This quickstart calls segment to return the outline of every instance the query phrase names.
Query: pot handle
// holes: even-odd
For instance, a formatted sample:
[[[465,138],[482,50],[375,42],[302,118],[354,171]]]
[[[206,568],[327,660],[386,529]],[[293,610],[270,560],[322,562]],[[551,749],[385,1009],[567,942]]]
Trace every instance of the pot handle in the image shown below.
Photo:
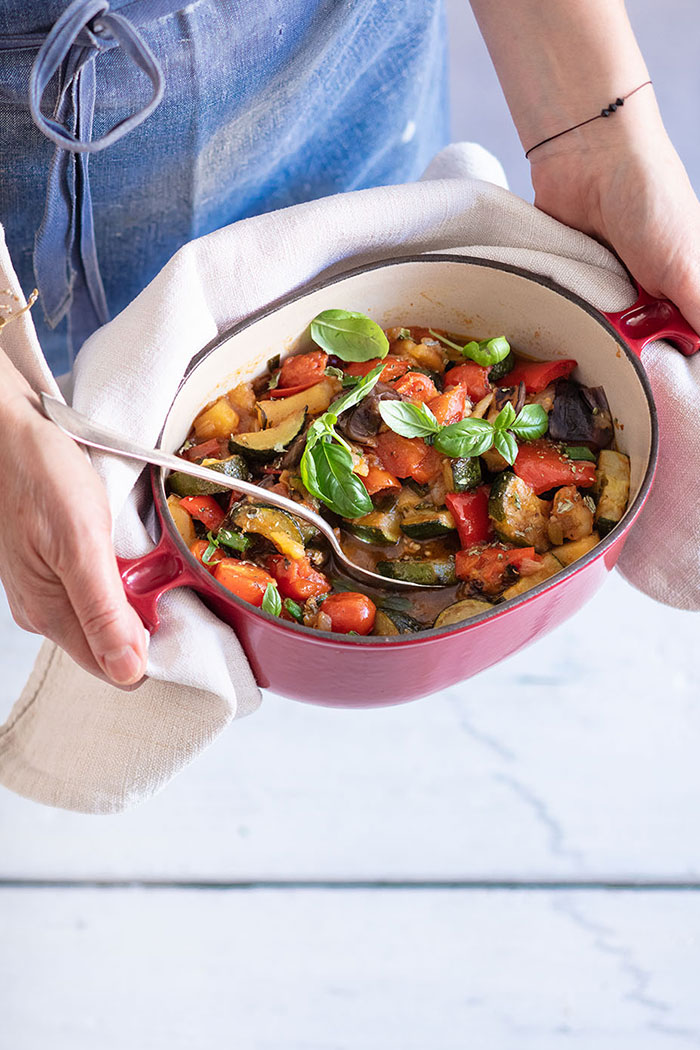
[[[161,595],[174,588],[196,584],[195,575],[169,539],[165,532],[156,547],[145,555],[132,559],[117,558],[117,565],[128,601],[138,614],[147,630],[152,633],[158,630],[160,622],[157,610],[157,604]]]
[[[638,299],[632,306],[618,312],[603,312],[603,314],[636,355],[640,356],[643,349],[654,340],[664,338],[675,344],[678,350],[687,357],[700,351],[700,337],[689,324],[675,305],[671,301],[654,298],[635,281],[635,286],[638,292]]]

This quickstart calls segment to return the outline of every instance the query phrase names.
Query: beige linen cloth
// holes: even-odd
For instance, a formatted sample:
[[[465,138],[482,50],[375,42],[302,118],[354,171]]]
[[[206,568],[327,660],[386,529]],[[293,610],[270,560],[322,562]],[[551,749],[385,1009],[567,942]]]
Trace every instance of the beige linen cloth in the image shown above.
[[[88,340],[78,356],[72,377],[74,407],[144,444],[154,443],[188,362],[210,339],[257,310],[322,277],[397,254],[452,250],[512,263],[553,279],[605,310],[623,310],[636,297],[618,261],[599,244],[547,216],[508,192],[500,164],[481,148],[463,143],[442,151],[419,183],[343,194],[242,221],[185,245],[132,304]],[[150,797],[193,758],[231,721],[256,709],[261,697],[236,637],[190,592],[180,589],[165,596],[160,605],[162,627],[150,642],[149,678],[134,692],[109,687],[85,673],[52,643],[45,642],[29,681],[0,734],[0,784],[44,804],[93,813],[117,812]],[[700,431],[687,423],[689,407],[696,407],[700,376],[700,358],[687,360],[664,343],[655,343],[644,355],[660,414],[661,456],[656,486],[624,552],[620,568],[632,583],[658,600],[687,609],[700,609],[700,512],[686,482],[700,462]],[[147,480],[133,464],[97,455],[92,459],[108,490],[114,521],[115,548],[123,556],[136,556],[153,545],[141,515],[149,504]],[[30,319],[26,316],[4,330],[1,345],[37,390],[57,390],[42,356]],[[19,290],[3,241],[0,245],[0,287]]]

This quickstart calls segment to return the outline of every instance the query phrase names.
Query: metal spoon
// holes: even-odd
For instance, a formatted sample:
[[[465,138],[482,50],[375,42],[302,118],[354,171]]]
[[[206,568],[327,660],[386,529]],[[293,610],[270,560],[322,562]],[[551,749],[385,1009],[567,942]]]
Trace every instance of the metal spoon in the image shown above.
[[[323,517],[306,507],[279,494],[245,481],[228,477],[220,473],[159,450],[140,447],[117,433],[96,423],[52,396],[42,392],[41,399],[45,414],[65,433],[81,444],[109,453],[178,471],[205,481],[211,481],[276,507],[313,524],[328,541],[338,562],[342,564],[349,575],[364,582],[394,589],[435,589],[434,585],[429,585],[391,579],[357,565],[345,554],[331,526]]]

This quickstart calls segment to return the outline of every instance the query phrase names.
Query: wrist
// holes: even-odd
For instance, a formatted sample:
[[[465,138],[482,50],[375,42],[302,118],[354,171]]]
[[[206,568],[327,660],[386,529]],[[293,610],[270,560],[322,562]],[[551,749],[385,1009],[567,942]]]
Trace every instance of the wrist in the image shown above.
[[[12,425],[23,424],[37,417],[41,412],[39,399],[29,384],[4,354],[0,350],[0,419],[3,425]]]

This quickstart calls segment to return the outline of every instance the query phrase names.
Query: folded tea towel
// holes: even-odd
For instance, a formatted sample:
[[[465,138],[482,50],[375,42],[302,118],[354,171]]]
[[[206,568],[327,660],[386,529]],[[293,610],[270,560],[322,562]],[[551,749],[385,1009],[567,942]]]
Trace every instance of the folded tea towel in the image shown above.
[[[454,250],[516,264],[551,278],[605,310],[621,310],[636,298],[621,266],[607,250],[577,231],[570,230],[507,191],[501,166],[482,148],[462,143],[440,153],[420,183],[347,193],[242,221],[184,246],[138,298],[83,345],[72,376],[72,402],[79,410],[145,444],[154,443],[179,382],[192,356],[218,334],[252,313],[314,280],[396,254]],[[44,645],[27,686],[0,735],[0,782],[21,794],[47,804],[94,813],[116,812],[152,796],[234,718],[253,711],[261,698],[235,634],[217,620],[191,592],[179,590],[166,595],[160,606],[162,628],[151,640],[148,680],[132,693],[114,689],[87,675],[53,644]],[[663,343],[654,344],[644,355],[660,411],[662,440],[659,476],[652,497],[627,546],[621,568],[629,580],[655,598],[685,608],[700,609],[700,518],[695,501],[677,498],[678,464],[700,463],[700,433],[685,426],[687,403],[696,403],[700,379],[700,360],[687,360]],[[134,464],[96,455],[92,459],[108,490],[114,521],[115,547],[122,556],[134,556],[151,548],[152,540],[140,514],[148,504],[148,481]],[[27,317],[5,329],[2,346],[37,389],[54,387]],[[0,245],[3,287],[17,288],[4,244]]]

